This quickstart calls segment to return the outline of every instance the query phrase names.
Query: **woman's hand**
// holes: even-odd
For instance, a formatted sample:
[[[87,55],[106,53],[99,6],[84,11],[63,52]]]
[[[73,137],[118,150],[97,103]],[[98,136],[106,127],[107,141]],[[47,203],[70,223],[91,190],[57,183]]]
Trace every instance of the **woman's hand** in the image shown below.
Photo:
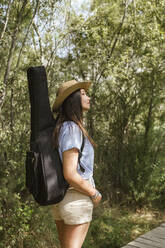
[[[91,197],[93,203],[95,207],[99,204],[102,198],[102,196],[100,192],[96,190],[96,194],[95,195]]]

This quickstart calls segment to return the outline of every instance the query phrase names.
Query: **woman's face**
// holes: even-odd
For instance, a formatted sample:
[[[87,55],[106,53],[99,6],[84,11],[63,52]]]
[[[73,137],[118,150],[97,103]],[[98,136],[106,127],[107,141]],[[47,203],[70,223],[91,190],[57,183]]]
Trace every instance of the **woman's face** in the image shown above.
[[[86,111],[90,109],[90,99],[87,95],[85,90],[84,89],[80,89],[81,100],[82,108],[83,111]]]

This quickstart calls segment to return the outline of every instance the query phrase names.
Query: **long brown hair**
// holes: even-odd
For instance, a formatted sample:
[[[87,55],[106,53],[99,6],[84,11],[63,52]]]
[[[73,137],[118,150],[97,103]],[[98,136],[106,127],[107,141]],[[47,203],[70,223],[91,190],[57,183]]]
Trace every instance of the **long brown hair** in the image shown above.
[[[89,140],[94,147],[95,145],[95,144],[91,137],[89,135],[86,129],[84,128],[83,123],[83,114],[81,100],[81,95],[80,90],[78,90],[74,92],[66,98],[59,110],[58,115],[56,119],[56,123],[53,135],[54,139],[54,147],[57,148],[58,146],[58,141],[60,129],[64,121],[72,121],[76,123],[82,131],[84,136],[88,137]]]

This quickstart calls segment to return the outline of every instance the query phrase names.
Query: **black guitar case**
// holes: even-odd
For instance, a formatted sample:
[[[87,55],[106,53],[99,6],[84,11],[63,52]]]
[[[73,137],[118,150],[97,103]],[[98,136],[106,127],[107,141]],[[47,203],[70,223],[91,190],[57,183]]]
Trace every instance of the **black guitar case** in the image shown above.
[[[41,205],[48,205],[57,203],[62,200],[68,187],[68,184],[65,180],[63,176],[62,162],[61,161],[58,153],[58,149],[53,149],[53,132],[55,124],[55,120],[51,111],[49,99],[48,94],[48,90],[46,72],[43,66],[37,67],[30,67],[27,72],[28,83],[30,99],[31,111],[31,127],[30,146],[30,150],[27,154],[26,159],[26,185],[30,192],[33,196],[36,201]]]
[[[41,131],[49,127],[51,127],[55,125],[55,120],[51,111],[49,99],[48,94],[47,78],[46,73],[44,66],[39,66],[37,67],[30,67],[27,72],[28,83],[30,99],[31,107],[31,131],[30,146],[31,150],[35,149],[35,142],[37,139]]]

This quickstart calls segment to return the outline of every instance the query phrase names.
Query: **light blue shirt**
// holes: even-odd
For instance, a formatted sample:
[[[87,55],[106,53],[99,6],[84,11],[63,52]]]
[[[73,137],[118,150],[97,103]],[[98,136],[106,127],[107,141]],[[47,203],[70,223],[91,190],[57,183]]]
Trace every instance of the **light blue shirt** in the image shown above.
[[[62,160],[62,153],[67,150],[74,148],[77,148],[79,151],[81,148],[83,139],[82,132],[78,125],[72,121],[67,121],[62,124],[59,135],[59,152],[61,160]],[[94,156],[94,150],[92,145],[87,137],[84,137],[84,147],[82,153],[82,155],[80,161],[81,166],[85,169],[85,172],[82,172],[80,168],[80,165],[78,164],[77,170],[80,175],[85,179],[88,179],[92,177],[93,176]]]

